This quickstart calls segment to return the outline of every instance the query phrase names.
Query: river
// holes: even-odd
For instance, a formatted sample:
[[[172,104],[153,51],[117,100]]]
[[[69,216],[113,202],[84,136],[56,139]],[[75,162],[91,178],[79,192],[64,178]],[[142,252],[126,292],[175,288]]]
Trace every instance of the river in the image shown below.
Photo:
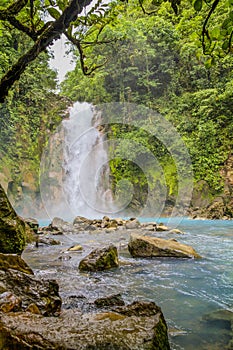
[[[62,297],[69,295],[84,295],[93,300],[98,297],[120,292],[127,303],[136,299],[151,300],[161,307],[168,324],[170,336],[170,342],[173,350],[221,350],[226,349],[230,338],[230,332],[229,325],[224,322],[209,322],[207,316],[218,310],[233,310],[233,221],[225,221],[195,220],[183,219],[178,228],[186,233],[183,235],[176,235],[163,232],[155,232],[156,236],[167,238],[174,238],[183,243],[193,246],[202,257],[200,260],[159,258],[153,259],[132,259],[125,248],[130,234],[119,231],[112,233],[82,233],[74,235],[65,235],[53,237],[61,240],[62,245],[54,246],[42,246],[37,249],[32,246],[28,246],[24,253],[24,258],[34,270],[36,275],[48,278],[55,278],[60,286],[60,293]],[[81,274],[78,270],[78,262],[94,248],[103,246],[111,242],[115,243],[119,248],[120,259],[121,263],[120,268],[99,273]],[[82,252],[65,253],[65,249],[75,244],[81,244],[84,248]],[[58,259],[62,256],[68,258],[68,254],[72,259]],[[151,218],[143,221],[157,221]],[[162,220],[166,224],[166,219]]]

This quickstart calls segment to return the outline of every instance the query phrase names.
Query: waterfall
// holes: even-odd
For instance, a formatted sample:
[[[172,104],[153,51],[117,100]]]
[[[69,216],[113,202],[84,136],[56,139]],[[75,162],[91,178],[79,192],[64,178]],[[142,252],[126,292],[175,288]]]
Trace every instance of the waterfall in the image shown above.
[[[104,141],[104,136],[95,126],[94,121],[97,121],[98,115],[90,104],[76,102],[70,112],[70,119],[63,121],[64,133],[63,187],[63,190],[65,198],[72,215],[75,216],[79,215],[91,218],[102,216],[108,212],[112,198],[110,187],[109,179],[108,156]]]

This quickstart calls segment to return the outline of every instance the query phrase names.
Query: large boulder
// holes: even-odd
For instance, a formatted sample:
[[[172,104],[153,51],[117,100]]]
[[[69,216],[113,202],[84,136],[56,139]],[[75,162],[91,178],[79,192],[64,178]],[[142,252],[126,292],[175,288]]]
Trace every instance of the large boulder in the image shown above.
[[[18,216],[13,208],[10,203],[1,185],[0,186],[0,253],[12,253],[21,254],[25,247],[26,241],[26,229],[24,221]]]
[[[66,310],[62,312],[61,317],[54,317],[46,318],[39,315],[20,313],[16,315],[11,314],[2,314],[0,324],[0,348],[6,350],[14,349],[21,350],[34,349],[67,350],[71,350],[75,349],[80,350],[170,350],[167,332],[167,326],[161,311],[153,302],[137,302],[127,306],[119,307],[115,310],[99,312],[83,313],[79,310]]]
[[[110,269],[119,266],[118,255],[117,249],[114,245],[110,245],[110,246],[100,249],[98,248],[92,251],[90,254],[80,261],[79,268],[80,271],[101,271]]]
[[[200,258],[200,256],[192,247],[178,242],[174,240],[167,240],[159,238],[146,236],[141,236],[137,234],[131,234],[130,240],[128,245],[128,249],[130,253],[133,257],[163,257],[186,258]]]

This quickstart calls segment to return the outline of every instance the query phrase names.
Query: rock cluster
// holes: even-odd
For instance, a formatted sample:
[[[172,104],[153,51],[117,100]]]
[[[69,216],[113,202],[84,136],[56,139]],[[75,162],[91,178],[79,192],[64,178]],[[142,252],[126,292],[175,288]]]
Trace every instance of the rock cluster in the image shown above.
[[[33,277],[33,272],[23,259],[16,255],[6,254],[0,254],[0,311],[24,311],[33,310],[42,315],[48,316],[57,315],[60,313],[61,305],[61,299],[58,292],[59,288],[57,282],[53,280],[42,280],[34,276]]]
[[[49,226],[41,228],[38,232],[39,234],[43,234],[49,233],[55,235],[66,233],[73,233],[86,232],[86,231],[95,233],[96,232],[104,231],[108,233],[117,230],[134,230],[136,229],[148,231],[169,231],[168,227],[160,223],[158,224],[154,222],[145,223],[141,223],[135,218],[131,218],[127,220],[120,218],[116,218],[112,219],[105,215],[102,219],[89,219],[81,216],[77,216],[72,223],[67,222],[60,218],[55,217]],[[183,233],[179,231],[173,233]]]
[[[170,350],[166,323],[161,310],[155,303],[151,302],[136,301],[126,306],[120,294],[98,299],[91,303],[84,297],[70,297],[71,303],[65,309],[61,310],[61,299],[58,293],[58,286],[55,280],[41,280],[32,275],[32,271],[20,257],[15,255],[8,256],[5,263],[3,257],[0,266],[0,348],[6,350],[52,349],[61,350],[112,350]],[[76,299],[80,302],[74,303]]]

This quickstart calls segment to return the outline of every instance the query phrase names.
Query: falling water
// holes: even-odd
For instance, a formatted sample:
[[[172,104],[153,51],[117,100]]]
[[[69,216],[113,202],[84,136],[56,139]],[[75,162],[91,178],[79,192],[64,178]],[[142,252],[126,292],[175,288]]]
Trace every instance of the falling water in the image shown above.
[[[63,190],[68,204],[73,215],[81,215],[91,218],[103,216],[107,212],[111,202],[111,193],[109,179],[108,156],[104,141],[104,135],[95,127],[94,122],[98,118],[98,114],[90,104],[76,102],[70,113],[70,119],[63,122],[64,130],[64,160],[63,164],[64,174]]]

